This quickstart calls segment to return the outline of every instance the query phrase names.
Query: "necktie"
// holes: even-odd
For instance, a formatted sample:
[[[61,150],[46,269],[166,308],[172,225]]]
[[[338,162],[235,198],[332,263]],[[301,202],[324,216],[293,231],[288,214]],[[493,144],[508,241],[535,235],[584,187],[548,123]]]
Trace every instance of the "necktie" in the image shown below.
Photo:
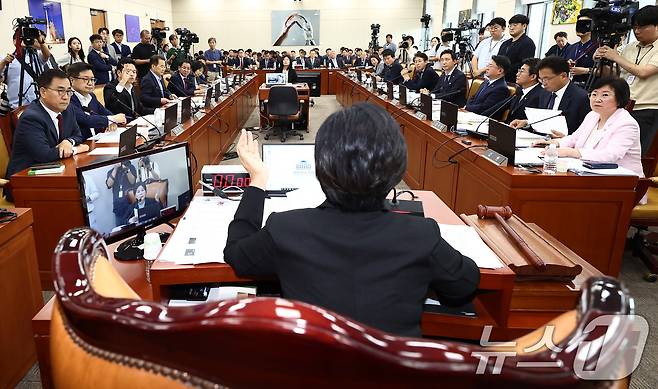
[[[243,61],[241,57],[240,59],[240,68],[244,67],[243,66]]]
[[[63,118],[61,114],[61,113],[57,115],[58,127],[57,129],[58,133],[58,139],[62,140],[61,139],[63,130]]]
[[[449,83],[449,81],[451,76],[452,75],[448,74],[446,76],[445,82],[448,83]]]
[[[182,80],[183,84],[183,88],[184,94],[187,88],[186,85],[185,77],[184,77],[181,75]]]
[[[555,101],[557,97],[557,95],[554,91],[551,95],[551,96],[548,103],[548,109],[553,109],[554,107]]]
[[[479,97],[479,96],[490,84],[490,82],[488,80],[484,82],[481,87],[476,94],[475,98]]]

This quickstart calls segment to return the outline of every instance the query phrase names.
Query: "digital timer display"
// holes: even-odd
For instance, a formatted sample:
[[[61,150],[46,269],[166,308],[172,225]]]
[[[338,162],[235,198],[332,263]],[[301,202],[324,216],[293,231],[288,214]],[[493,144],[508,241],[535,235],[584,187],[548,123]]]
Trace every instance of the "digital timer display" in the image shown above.
[[[233,186],[235,187],[244,188],[248,187],[250,184],[250,177],[248,173],[231,173],[221,174],[215,173],[213,176],[213,187],[222,189]]]

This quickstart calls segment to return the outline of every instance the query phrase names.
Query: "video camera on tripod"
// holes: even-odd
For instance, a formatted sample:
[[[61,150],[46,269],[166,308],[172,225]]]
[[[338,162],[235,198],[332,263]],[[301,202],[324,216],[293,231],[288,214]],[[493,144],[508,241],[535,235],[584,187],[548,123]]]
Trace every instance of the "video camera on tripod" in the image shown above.
[[[599,46],[607,46],[613,48],[619,44],[623,35],[627,33],[632,29],[631,20],[632,15],[639,9],[639,2],[628,0],[610,0],[611,1],[598,0],[594,8],[580,10],[580,16],[586,16],[592,20],[578,20],[576,24],[576,30],[581,33],[592,31],[592,39],[598,42]]]
[[[373,50],[373,52],[377,49],[379,45],[378,42],[378,35],[380,31],[380,24],[371,24],[370,29],[371,27],[371,40],[369,44],[369,49]]]
[[[447,32],[446,37],[442,37],[448,41],[455,41],[453,48],[453,50],[457,55],[460,61],[460,68],[464,69],[466,66],[472,75],[472,67],[471,62],[473,55],[474,48],[472,45],[471,40],[470,31],[479,29],[481,23],[477,20],[473,19],[474,20],[465,20],[459,23],[457,28],[447,28],[442,31]]]
[[[37,28],[31,26],[34,25],[46,25],[47,23],[45,19],[36,19],[30,16],[27,16],[23,18],[15,18],[14,29],[16,30],[20,29],[19,35],[16,37],[21,39],[24,44],[28,47],[32,47],[35,41],[39,38],[40,34],[40,30]]]
[[[195,43],[199,43],[199,38],[197,34],[192,32],[186,28],[178,28],[174,30],[179,37],[179,41],[181,49],[186,55],[188,57],[190,57],[190,51],[191,45]]]
[[[166,31],[169,31],[169,27],[159,28],[156,27],[151,29],[151,39],[155,42],[156,48],[160,48],[164,39],[166,39]]]

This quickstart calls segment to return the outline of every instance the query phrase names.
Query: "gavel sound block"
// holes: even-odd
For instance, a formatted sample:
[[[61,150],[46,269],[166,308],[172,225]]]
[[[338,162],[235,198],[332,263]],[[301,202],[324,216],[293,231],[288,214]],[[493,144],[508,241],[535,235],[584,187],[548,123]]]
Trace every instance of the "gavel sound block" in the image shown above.
[[[572,259],[573,254],[566,253],[539,234],[514,214],[509,206],[501,207],[479,205],[476,215],[459,215],[465,222],[474,228],[485,242],[508,266],[517,276],[517,280],[534,280],[571,281],[582,272],[582,266],[577,263],[578,258]]]

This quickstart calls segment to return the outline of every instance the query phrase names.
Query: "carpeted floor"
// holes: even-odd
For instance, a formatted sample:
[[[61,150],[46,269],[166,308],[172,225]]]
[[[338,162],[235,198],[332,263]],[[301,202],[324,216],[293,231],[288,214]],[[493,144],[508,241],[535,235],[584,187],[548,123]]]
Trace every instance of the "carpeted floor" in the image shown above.
[[[631,256],[630,251],[625,251],[620,279],[625,283],[636,302],[637,314],[642,315],[650,324],[650,334],[639,366],[632,376],[631,389],[653,389],[658,388],[658,337],[652,335],[658,328],[658,283],[647,283],[642,278],[646,271],[639,260]],[[313,143],[318,129],[324,120],[332,113],[341,108],[334,96],[323,96],[314,98],[315,106],[310,109],[310,132],[304,135],[304,140],[300,141],[297,137],[290,137],[286,142],[299,143]],[[17,387],[23,389],[34,389],[41,388],[38,365],[36,363]],[[255,110],[245,127],[259,126],[259,116]],[[258,131],[260,142],[273,143],[281,142],[278,138],[274,137],[269,140],[265,141],[262,133]],[[228,164],[239,164],[239,160],[235,158],[221,163]],[[50,292],[44,292],[44,301],[48,301],[53,294]],[[397,188],[409,188],[402,181]]]

